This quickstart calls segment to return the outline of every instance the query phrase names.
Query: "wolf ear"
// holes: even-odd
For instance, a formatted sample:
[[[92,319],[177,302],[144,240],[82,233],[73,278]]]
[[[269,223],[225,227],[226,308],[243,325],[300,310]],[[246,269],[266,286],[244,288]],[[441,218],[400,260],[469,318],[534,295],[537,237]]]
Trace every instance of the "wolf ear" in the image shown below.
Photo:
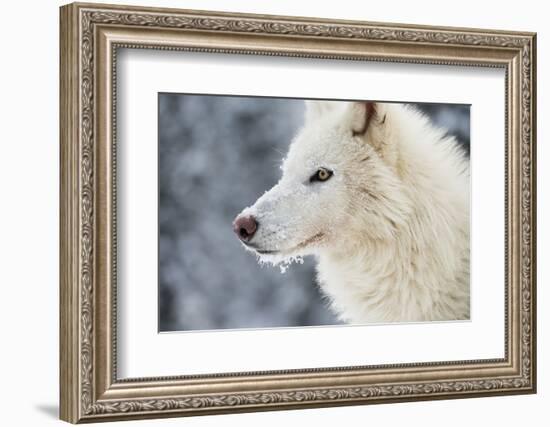
[[[330,101],[305,100],[306,112],[306,121],[310,122],[324,116],[328,113],[336,109],[338,102]]]
[[[361,136],[366,134],[374,118],[377,114],[377,110],[378,106],[375,102],[366,101],[364,102],[355,102],[351,104],[350,109],[351,128],[354,136]]]

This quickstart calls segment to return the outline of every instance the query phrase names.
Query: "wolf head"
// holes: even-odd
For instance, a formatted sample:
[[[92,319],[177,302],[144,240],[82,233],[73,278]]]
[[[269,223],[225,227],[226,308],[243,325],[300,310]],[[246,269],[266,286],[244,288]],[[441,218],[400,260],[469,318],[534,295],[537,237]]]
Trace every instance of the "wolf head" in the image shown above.
[[[402,187],[400,176],[398,136],[399,130],[392,126],[395,105],[367,102],[306,101],[305,124],[291,143],[288,153],[282,164],[282,176],[278,183],[257,200],[254,205],[243,210],[235,219],[233,224],[234,230],[246,248],[255,252],[262,258],[275,263],[301,256],[336,250],[353,244],[359,233],[362,239],[387,239],[393,237],[399,224],[406,221],[410,204]]]

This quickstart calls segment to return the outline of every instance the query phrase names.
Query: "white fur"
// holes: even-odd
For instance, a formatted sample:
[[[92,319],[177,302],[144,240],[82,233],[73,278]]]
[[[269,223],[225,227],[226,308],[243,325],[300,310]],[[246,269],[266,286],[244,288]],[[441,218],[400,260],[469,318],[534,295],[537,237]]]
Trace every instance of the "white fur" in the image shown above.
[[[453,138],[436,128],[416,110],[401,104],[311,101],[307,103],[305,124],[291,144],[282,166],[283,175],[279,182],[239,215],[253,215],[260,225],[246,248],[256,252],[262,261],[277,263],[305,255],[315,255],[318,261],[318,283],[331,302],[331,306],[343,321],[354,323],[420,321],[468,319],[470,315],[469,275],[469,163]],[[325,182],[310,182],[310,178],[319,167],[330,169],[334,175]]]

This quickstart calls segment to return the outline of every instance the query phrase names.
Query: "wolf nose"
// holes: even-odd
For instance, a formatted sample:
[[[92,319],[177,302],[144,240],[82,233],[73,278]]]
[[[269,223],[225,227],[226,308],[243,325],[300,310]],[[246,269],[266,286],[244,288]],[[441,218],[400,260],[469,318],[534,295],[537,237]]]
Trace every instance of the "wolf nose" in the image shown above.
[[[236,233],[240,240],[247,242],[252,239],[257,229],[258,225],[257,221],[253,216],[249,215],[250,216],[237,217],[233,223],[233,229],[235,233]]]

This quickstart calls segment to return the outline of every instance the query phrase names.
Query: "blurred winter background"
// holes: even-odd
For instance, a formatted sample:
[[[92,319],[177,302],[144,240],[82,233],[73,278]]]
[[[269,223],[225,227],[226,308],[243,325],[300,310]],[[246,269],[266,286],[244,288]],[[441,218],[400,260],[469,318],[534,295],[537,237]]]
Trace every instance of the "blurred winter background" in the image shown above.
[[[250,205],[279,179],[281,161],[292,137],[303,121],[304,105],[302,100],[269,98],[173,94],[160,93],[159,101],[159,330],[163,331],[304,326],[335,324],[339,323],[330,311],[315,282],[314,260],[309,257],[301,264],[293,264],[284,274],[276,267],[258,265],[254,256],[244,250],[232,230],[232,220],[243,208]],[[469,154],[470,116],[468,105],[417,104],[419,108],[431,117],[432,121],[454,135]]]

